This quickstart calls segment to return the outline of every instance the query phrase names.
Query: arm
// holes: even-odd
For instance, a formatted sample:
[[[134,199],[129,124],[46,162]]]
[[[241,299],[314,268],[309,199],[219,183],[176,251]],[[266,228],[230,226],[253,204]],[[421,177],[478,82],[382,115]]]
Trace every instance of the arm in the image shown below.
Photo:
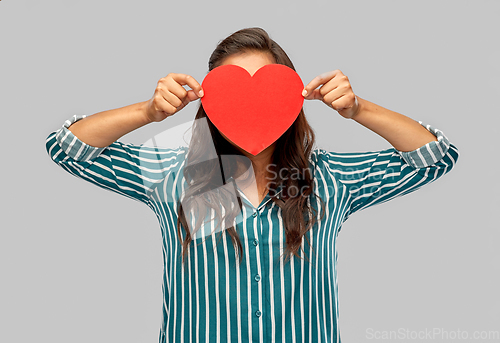
[[[162,148],[120,143],[117,139],[130,132],[149,123],[161,121],[177,112],[190,102],[198,98],[193,90],[186,91],[182,86],[186,84],[194,89],[198,89],[199,85],[195,79],[185,74],[170,74],[159,81],[153,98],[147,101],[95,114],[90,116],[82,115],[76,115],[65,121],[61,128],[49,134],[46,140],[46,149],[52,160],[64,169],[75,176],[95,184],[102,188],[107,189],[142,202],[148,203],[151,192],[155,190],[173,169],[178,167],[186,150],[184,147],[174,148]]]
[[[348,77],[339,70],[334,70],[317,76],[305,87],[302,94],[306,99],[311,100],[316,99],[321,100],[327,105],[335,110],[345,118],[354,120],[374,132],[378,134],[388,141],[397,150],[403,152],[409,152],[424,146],[429,143],[437,140],[435,135],[416,121],[408,117],[380,106],[356,96],[353,91],[350,83]],[[320,89],[315,89],[320,85]]]
[[[143,126],[152,122],[159,122],[179,111],[190,102],[198,99],[203,93],[199,84],[191,75],[170,73],[165,77],[159,80],[153,96],[150,100],[138,103],[120,108],[97,113],[91,116],[85,117],[71,125],[70,131],[83,142],[94,147],[104,147],[108,146],[124,135]],[[187,85],[193,89],[187,91],[181,86]]]
[[[409,152],[421,147],[432,141],[437,141],[437,137],[416,121],[406,116],[382,107],[357,96],[358,108],[356,114],[350,118],[386,139],[395,149],[404,152]]]
[[[423,129],[427,128],[437,139],[430,142],[412,151],[404,152],[391,148],[379,151],[341,153],[337,152],[329,152],[319,149],[318,155],[326,175],[331,175],[335,181],[345,189],[348,207],[346,219],[351,214],[365,208],[370,207],[413,192],[445,175],[455,166],[459,156],[458,149],[448,139],[442,131],[429,125],[419,124]]]
[[[318,155],[326,175],[332,175],[334,180],[346,191],[348,207],[344,221],[352,213],[412,192],[448,173],[455,165],[459,156],[458,150],[441,131],[429,125],[425,125],[401,114],[394,112],[355,96],[348,79],[342,72],[336,70],[318,76],[305,87],[303,94],[306,99],[319,99],[334,109],[345,118],[354,120],[386,139],[394,147],[380,151],[346,153],[326,152],[320,148]],[[320,89],[314,89],[320,85]]]
[[[143,126],[152,122],[147,114],[148,100],[116,109],[101,112],[83,118],[73,123],[68,129],[80,140],[88,145],[95,147],[107,147],[124,135]]]
[[[182,147],[176,148],[169,148],[153,147],[142,145],[127,144],[117,141],[105,147],[95,147],[87,144],[74,135],[69,128],[88,117],[84,115],[75,115],[64,122],[61,128],[49,134],[46,140],[46,150],[51,159],[63,169],[74,176],[94,184],[100,187],[144,203],[148,204],[151,195],[173,169],[178,167],[186,150]]]

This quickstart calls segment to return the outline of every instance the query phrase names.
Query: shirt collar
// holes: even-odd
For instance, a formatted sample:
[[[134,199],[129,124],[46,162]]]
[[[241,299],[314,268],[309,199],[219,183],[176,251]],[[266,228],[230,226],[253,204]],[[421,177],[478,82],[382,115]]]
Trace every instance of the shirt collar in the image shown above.
[[[235,180],[231,175],[226,181],[226,183],[229,183],[234,181],[234,185],[235,185],[237,189],[240,193],[252,207],[254,207],[245,195],[239,188],[235,181]],[[265,200],[257,209],[259,210],[267,204],[271,199],[269,192],[264,199]],[[283,186],[279,185],[277,190],[276,195],[278,199],[280,198],[280,194],[282,191],[282,187]]]

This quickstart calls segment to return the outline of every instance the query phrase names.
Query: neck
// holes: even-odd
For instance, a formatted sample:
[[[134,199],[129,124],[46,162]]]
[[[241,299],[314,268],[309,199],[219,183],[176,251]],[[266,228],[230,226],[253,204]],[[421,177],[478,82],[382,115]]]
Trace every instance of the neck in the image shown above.
[[[274,150],[275,150],[276,142],[275,142],[257,155],[253,155],[244,150],[238,146],[234,143],[227,137],[221,132],[220,132],[222,136],[236,148],[244,155],[251,160],[253,169],[255,174],[256,181],[263,181],[271,175],[268,171],[268,165],[272,163],[272,158]]]
[[[261,152],[257,155],[253,155],[249,153],[238,147],[237,147],[245,156],[251,160],[256,179],[260,180],[264,179],[270,175],[268,169],[268,165],[272,163],[272,158],[275,147],[275,143],[270,146]]]

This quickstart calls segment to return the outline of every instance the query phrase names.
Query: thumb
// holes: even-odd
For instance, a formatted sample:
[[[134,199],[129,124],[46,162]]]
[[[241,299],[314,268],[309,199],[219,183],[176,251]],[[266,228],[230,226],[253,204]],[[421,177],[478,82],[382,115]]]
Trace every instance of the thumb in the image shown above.
[[[304,97],[305,99],[310,100],[322,100],[323,98],[323,97],[320,92],[319,89],[315,89],[313,90],[308,92]]]
[[[188,90],[186,98],[189,99],[190,103],[192,101],[194,101],[200,98],[193,90]]]

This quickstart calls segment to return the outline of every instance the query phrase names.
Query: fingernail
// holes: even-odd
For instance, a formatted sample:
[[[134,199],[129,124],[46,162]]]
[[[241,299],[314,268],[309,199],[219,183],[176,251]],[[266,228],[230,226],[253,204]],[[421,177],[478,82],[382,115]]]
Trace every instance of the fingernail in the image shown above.
[[[199,96],[202,97],[203,97],[204,93],[203,90],[200,90],[199,92]]]
[[[302,93],[303,96],[306,96],[307,95],[307,91],[305,88]]]

